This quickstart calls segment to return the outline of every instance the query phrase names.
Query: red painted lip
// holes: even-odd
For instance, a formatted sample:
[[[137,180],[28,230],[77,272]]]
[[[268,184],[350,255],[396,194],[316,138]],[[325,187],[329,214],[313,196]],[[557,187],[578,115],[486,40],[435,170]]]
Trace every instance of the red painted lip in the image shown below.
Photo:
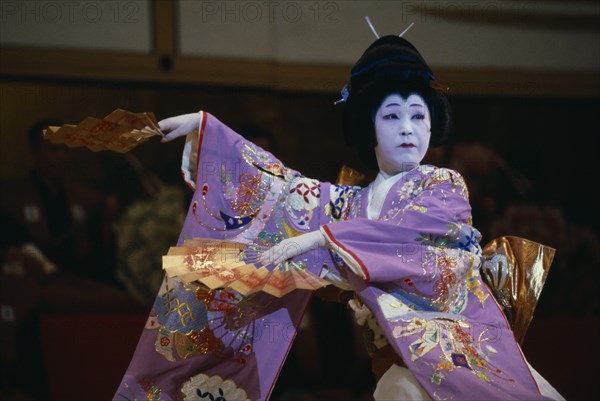
[[[401,144],[400,147],[407,148],[411,148],[416,146],[413,144]]]

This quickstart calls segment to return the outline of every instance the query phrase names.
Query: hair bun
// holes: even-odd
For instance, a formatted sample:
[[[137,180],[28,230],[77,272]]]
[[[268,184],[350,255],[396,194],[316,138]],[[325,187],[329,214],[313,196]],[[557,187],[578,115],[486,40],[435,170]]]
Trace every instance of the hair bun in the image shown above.
[[[417,49],[407,40],[397,36],[389,35],[378,39],[367,48],[361,57],[355,64],[351,70],[351,88],[359,90],[361,86],[374,80],[394,76],[402,79],[419,78],[427,82],[435,80],[433,73]]]

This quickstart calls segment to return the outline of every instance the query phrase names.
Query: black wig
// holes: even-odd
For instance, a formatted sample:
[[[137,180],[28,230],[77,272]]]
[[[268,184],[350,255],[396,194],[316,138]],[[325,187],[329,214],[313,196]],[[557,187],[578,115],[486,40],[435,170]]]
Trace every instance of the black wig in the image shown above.
[[[405,98],[411,94],[419,94],[425,101],[431,114],[431,137],[429,146],[433,147],[442,146],[449,132],[451,119],[450,107],[446,97],[437,84],[431,70],[414,46],[404,39],[397,36],[384,36],[373,43],[364,53],[351,70],[351,77],[349,91],[344,112],[344,134],[348,143],[357,149],[359,157],[366,163],[376,169],[377,164],[374,150],[376,139],[373,121],[373,116],[385,98],[391,94],[398,94]]]

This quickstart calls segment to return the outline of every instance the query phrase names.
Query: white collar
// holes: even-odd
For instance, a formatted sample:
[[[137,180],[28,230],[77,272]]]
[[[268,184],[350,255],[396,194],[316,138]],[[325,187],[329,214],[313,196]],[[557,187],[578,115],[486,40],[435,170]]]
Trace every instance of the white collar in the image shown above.
[[[380,171],[375,179],[370,186],[368,197],[367,217],[370,219],[375,219],[379,218],[383,204],[391,187],[399,180],[406,175],[409,171],[403,171],[391,176],[381,171]]]

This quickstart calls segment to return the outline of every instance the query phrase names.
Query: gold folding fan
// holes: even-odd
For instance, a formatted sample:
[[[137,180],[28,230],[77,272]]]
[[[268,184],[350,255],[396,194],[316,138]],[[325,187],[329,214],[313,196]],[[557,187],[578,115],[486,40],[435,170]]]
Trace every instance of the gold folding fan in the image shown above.
[[[47,127],[44,131],[44,138],[55,144],[64,144],[70,147],[86,147],[93,151],[110,150],[121,153],[125,153],[154,136],[164,136],[153,113],[134,113],[121,109],[117,109],[102,119],[87,117],[77,125],[66,124],[59,127],[53,126]]]
[[[264,267],[257,267],[252,264],[244,262],[248,245],[229,241],[197,238],[184,241],[182,246],[170,248],[167,255],[163,256],[163,268],[169,277],[177,277],[185,283],[197,281],[211,289],[224,288],[230,288],[244,295],[248,295],[260,291],[265,292],[277,297],[281,297],[296,289],[315,290],[330,284],[294,262],[284,262],[271,271]]]

